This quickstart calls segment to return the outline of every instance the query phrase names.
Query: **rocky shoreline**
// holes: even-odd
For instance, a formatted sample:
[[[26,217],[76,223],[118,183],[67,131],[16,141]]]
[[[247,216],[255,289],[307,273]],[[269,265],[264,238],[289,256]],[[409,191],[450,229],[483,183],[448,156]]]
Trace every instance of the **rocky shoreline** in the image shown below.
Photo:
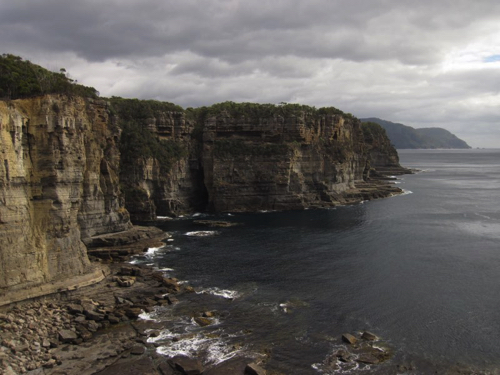
[[[176,279],[164,277],[162,272],[143,267],[115,263],[110,265],[111,273],[103,282],[83,289],[16,305],[0,313],[0,327],[3,333],[0,345],[0,359],[4,374],[107,374],[202,374],[265,374],[259,365],[248,360],[241,359],[227,363],[215,372],[204,369],[201,360],[182,357],[167,358],[156,353],[157,344],[148,342],[148,338],[157,336],[164,326],[153,321],[137,319],[144,312],[151,312],[158,306],[175,305],[185,294],[194,292],[190,286],[179,284]],[[193,313],[195,321],[201,326],[209,324],[214,313],[207,311]]]
[[[161,374],[233,374],[267,374],[261,362],[267,358],[264,354],[257,363],[254,358],[237,357],[207,369],[202,366],[202,359],[192,359],[182,356],[171,358],[155,353],[158,344],[153,340],[165,326],[150,320],[138,319],[141,314],[151,312],[157,307],[174,305],[187,294],[194,292],[193,288],[146,266],[132,265],[126,262],[133,255],[143,254],[149,248],[163,246],[167,235],[159,228],[136,226],[130,230],[107,235],[96,236],[86,243],[88,253],[96,268],[102,270],[102,280],[93,285],[74,288],[4,306],[0,309],[0,327],[2,334],[0,345],[0,363],[3,369],[2,374],[30,374],[34,375],[63,374],[71,375],[128,373]],[[371,184],[365,183],[346,197],[348,204],[358,202],[362,199],[375,199],[401,193],[401,189],[380,180]],[[190,316],[200,327],[210,325],[216,313],[211,311],[192,311]],[[201,220],[197,223],[206,226],[229,226],[233,223]],[[356,357],[345,355],[343,359]],[[172,341],[180,339],[173,336]]]
[[[285,375],[265,367],[270,355],[264,352],[258,357],[240,355],[216,364],[207,363],[206,358],[192,358],[185,356],[168,356],[157,353],[157,349],[168,342],[175,343],[186,338],[181,335],[162,338],[161,331],[172,328],[165,323],[141,318],[143,313],[149,313],[157,309],[173,309],[178,302],[195,295],[193,288],[146,266],[132,265],[126,261],[131,255],[143,254],[149,247],[162,245],[165,233],[158,237],[159,233],[154,227],[150,232],[143,229],[138,230],[150,233],[134,245],[117,245],[128,240],[109,241],[109,247],[93,248],[93,258],[96,263],[109,269],[104,280],[94,285],[14,304],[0,309],[0,374],[63,375],[102,375],[125,374],[178,375],[186,374],[221,375]],[[379,365],[392,359],[393,350],[375,334],[364,331],[343,334],[338,340],[344,346],[329,355],[323,362],[315,365],[320,373],[331,373],[369,367],[376,372]],[[218,311],[193,309],[186,316],[201,328],[212,324],[217,319]],[[390,374],[419,374],[414,364],[392,364]],[[485,374],[489,372],[471,371],[461,366],[442,372],[448,374]],[[125,254],[122,246],[128,249]]]
[[[156,308],[176,305],[185,295],[195,292],[189,285],[182,285],[174,278],[165,277],[164,273],[145,266],[132,265],[124,262],[132,255],[141,254],[152,246],[162,246],[165,233],[157,228],[139,228],[136,232],[96,239],[88,254],[103,268],[108,268],[106,277],[101,282],[75,290],[62,292],[5,306],[0,311],[0,330],[2,334],[0,344],[0,374],[10,375],[21,374],[41,375],[56,374],[74,375],[97,374],[156,374],[160,375],[193,374],[266,374],[264,370],[250,358],[234,358],[210,369],[203,368],[202,359],[194,359],[183,356],[167,357],[156,353],[156,349],[160,344],[151,341],[165,328],[165,324],[139,318],[141,314],[151,312]],[[217,312],[208,311],[193,311],[190,317],[200,326],[210,325]],[[173,342],[180,340],[174,336]]]

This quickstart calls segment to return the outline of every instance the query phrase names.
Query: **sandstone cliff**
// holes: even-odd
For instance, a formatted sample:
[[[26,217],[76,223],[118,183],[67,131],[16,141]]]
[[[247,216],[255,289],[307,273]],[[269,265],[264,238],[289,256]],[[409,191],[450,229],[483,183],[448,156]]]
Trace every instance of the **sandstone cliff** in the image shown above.
[[[400,166],[398,154],[387,135],[385,129],[376,123],[370,122],[363,122],[362,127],[364,135],[364,139],[365,145],[369,158],[370,165],[372,169],[372,174],[379,175],[398,175],[406,173],[412,173],[407,169]]]
[[[106,101],[59,95],[48,95],[34,98],[0,102],[0,148],[1,152],[0,175],[0,292],[11,291],[86,274],[93,271],[87,256],[85,243],[93,236],[104,233],[121,231],[131,228],[128,212],[124,208],[118,180],[119,154],[117,145],[121,131],[110,119]]]
[[[247,116],[233,117],[227,112],[222,112],[216,116],[208,118],[204,125],[203,166],[210,207],[216,211],[287,209],[297,209],[314,206],[331,205],[345,202],[343,193],[354,188],[356,181],[363,180],[363,173],[367,161],[363,151],[363,135],[358,121],[338,114],[319,115],[302,111],[284,116],[277,115],[261,118],[251,118]]]
[[[369,177],[378,176],[377,171],[384,173],[402,173],[396,152],[379,126],[364,129],[359,120],[334,108],[316,108],[294,104],[270,105],[228,102],[186,111],[169,103],[115,99],[112,103],[124,132],[122,136],[122,167],[121,178],[126,194],[126,206],[134,220],[154,220],[157,215],[175,215],[205,208],[214,211],[248,211],[329,206],[389,195],[399,190],[380,184],[375,184]],[[172,148],[172,144],[178,145],[175,153],[160,155],[156,148],[164,150]]]
[[[370,179],[379,173],[402,172],[396,152],[379,127],[362,127],[359,120],[334,108],[317,109],[299,105],[270,105],[223,103],[209,107],[185,110],[170,103],[113,98],[110,102],[95,99],[53,94],[39,97],[0,102],[0,141],[2,158],[0,169],[0,292],[24,289],[90,274],[93,270],[87,255],[87,248],[122,241],[108,234],[130,230],[129,210],[134,220],[154,220],[157,216],[174,215],[206,209],[214,211],[248,211],[329,206],[391,195],[399,189]],[[137,235],[133,233],[126,236],[130,243]]]
[[[187,120],[183,109],[171,103],[131,99],[111,98],[112,109],[123,131],[121,139],[121,149],[122,153],[120,179],[125,195],[126,207],[134,221],[144,221],[155,220],[157,216],[174,216],[195,210],[201,210],[205,208],[206,195],[204,191],[202,170],[200,164],[200,143],[193,135],[194,121]]]

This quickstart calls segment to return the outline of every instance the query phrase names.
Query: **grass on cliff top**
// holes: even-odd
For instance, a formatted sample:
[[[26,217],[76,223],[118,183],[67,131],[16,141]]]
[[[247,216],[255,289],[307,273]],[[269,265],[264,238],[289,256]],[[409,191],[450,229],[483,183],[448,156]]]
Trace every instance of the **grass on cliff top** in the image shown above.
[[[61,69],[58,73],[50,71],[27,60],[23,60],[21,57],[10,54],[0,55],[0,99],[15,99],[24,98],[48,94],[57,94],[76,95],[86,97],[96,98],[100,95],[95,88],[81,85],[67,76],[65,69]]]

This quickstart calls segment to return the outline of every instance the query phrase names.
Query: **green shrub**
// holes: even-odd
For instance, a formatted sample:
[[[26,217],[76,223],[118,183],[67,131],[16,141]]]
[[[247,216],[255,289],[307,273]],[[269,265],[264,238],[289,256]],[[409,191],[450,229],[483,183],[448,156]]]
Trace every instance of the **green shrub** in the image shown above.
[[[147,128],[147,120],[154,117],[158,117],[160,112],[183,112],[182,108],[171,103],[151,100],[125,99],[114,97],[110,99],[110,112],[118,117],[118,124],[122,130],[120,142],[121,162],[121,168],[124,170],[135,164],[137,160],[148,158],[155,158],[160,164],[161,169],[164,173],[168,173],[172,167],[174,163],[187,155],[187,151],[181,142],[174,140],[161,140]]]
[[[67,77],[65,69],[61,69],[59,73],[52,72],[18,56],[10,54],[4,54],[0,56],[0,98],[9,99],[14,99],[30,97],[46,94],[54,94],[54,93],[96,98],[99,95],[96,89],[78,84],[73,80]]]

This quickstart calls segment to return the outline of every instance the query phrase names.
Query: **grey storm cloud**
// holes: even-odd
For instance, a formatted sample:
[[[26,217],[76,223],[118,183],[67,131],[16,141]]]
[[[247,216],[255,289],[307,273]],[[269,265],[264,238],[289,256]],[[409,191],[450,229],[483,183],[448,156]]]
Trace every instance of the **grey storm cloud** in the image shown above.
[[[477,145],[500,146],[500,135],[492,129],[498,124],[495,110],[499,103],[500,63],[491,57],[500,53],[495,46],[500,44],[499,18],[500,5],[497,1],[441,0],[409,1],[405,0],[276,0],[265,2],[254,0],[74,0],[0,0],[0,49],[2,53],[14,53],[52,69],[65,68],[82,83],[95,86],[104,96],[115,95],[172,101],[185,107],[210,104],[224,100],[266,102],[294,101],[317,106],[332,105],[361,117],[376,116],[414,126],[441,126],[476,141]]]

